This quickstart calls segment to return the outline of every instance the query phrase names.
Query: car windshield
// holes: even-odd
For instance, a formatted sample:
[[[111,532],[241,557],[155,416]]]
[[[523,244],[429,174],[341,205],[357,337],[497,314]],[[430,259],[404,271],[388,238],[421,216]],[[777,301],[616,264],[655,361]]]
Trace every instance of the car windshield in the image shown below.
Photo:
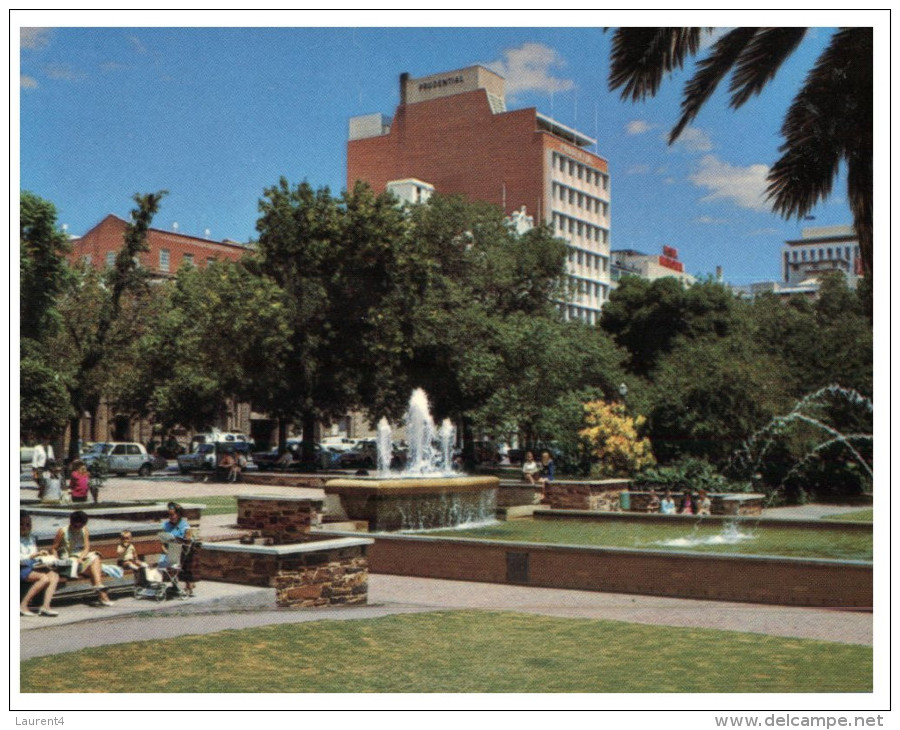
[[[101,455],[107,455],[111,452],[113,448],[113,444],[109,443],[94,443],[91,447],[87,454]]]

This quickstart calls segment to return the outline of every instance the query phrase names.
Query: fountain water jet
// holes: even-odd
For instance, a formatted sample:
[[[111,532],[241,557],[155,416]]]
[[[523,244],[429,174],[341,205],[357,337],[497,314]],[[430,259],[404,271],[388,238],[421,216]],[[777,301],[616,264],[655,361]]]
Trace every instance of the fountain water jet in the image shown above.
[[[406,419],[407,437],[409,444],[407,464],[402,473],[390,470],[392,455],[391,429],[386,419],[380,421],[377,428],[378,469],[377,476],[330,480],[325,486],[326,495],[339,498],[339,504],[329,499],[329,511],[353,520],[366,520],[370,530],[423,530],[487,522],[494,519],[499,481],[496,477],[460,475],[452,471],[452,451],[455,439],[455,429],[450,419],[445,419],[439,429],[435,428],[427,397],[423,389],[417,389],[411,396]]]

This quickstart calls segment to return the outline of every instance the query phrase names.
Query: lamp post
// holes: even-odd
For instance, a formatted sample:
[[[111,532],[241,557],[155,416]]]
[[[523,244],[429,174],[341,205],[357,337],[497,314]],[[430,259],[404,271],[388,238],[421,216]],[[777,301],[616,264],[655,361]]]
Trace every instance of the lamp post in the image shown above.
[[[624,404],[626,402],[628,391],[627,385],[624,382],[619,385],[618,390],[619,393]]]

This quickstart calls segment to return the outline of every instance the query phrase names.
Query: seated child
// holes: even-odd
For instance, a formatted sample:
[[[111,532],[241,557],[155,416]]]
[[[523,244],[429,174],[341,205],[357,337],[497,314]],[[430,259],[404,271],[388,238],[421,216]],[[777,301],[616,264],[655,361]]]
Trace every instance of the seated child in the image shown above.
[[[123,568],[128,568],[138,573],[141,568],[147,567],[147,563],[139,559],[137,552],[136,547],[132,542],[132,532],[125,530],[120,535],[120,541],[117,548],[118,565]]]

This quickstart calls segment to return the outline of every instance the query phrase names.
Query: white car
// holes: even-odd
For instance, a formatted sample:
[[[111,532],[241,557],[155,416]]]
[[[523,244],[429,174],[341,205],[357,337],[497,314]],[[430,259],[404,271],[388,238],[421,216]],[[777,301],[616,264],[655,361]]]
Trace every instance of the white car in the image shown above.
[[[355,448],[359,440],[346,437],[330,436],[331,437],[326,437],[321,440],[321,445],[326,448],[336,452],[343,452],[351,450]]]
[[[121,475],[131,472],[135,472],[142,476],[149,476],[153,469],[153,461],[142,444],[134,442],[98,442],[81,458],[88,467],[100,459],[105,459],[107,463],[107,471]]]

